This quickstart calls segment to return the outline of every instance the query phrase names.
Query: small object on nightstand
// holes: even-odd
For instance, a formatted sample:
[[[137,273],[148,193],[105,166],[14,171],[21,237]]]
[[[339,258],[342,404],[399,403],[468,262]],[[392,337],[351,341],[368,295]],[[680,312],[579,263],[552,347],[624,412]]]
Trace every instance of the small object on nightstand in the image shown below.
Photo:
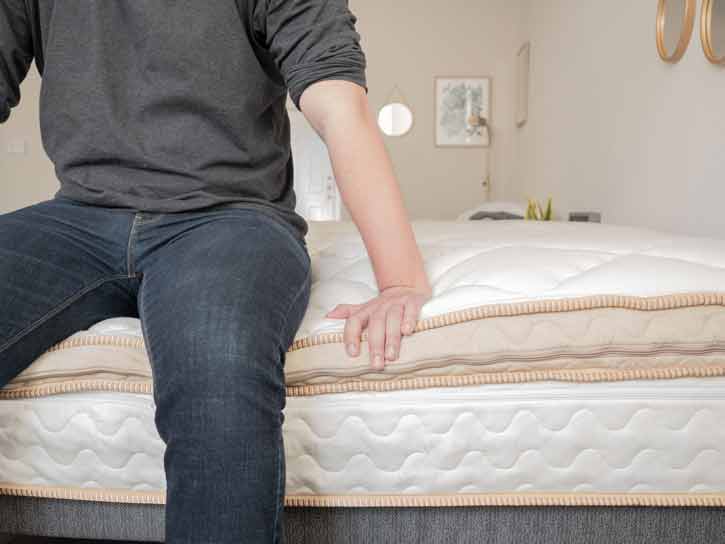
[[[600,212],[569,212],[569,221],[576,222],[592,222],[601,223],[601,216]]]

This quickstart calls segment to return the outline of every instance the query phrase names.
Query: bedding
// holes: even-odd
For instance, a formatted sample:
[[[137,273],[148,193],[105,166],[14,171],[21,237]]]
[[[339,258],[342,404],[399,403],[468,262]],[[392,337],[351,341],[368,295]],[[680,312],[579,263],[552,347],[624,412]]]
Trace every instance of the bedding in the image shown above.
[[[361,358],[348,357],[342,343],[343,321],[323,317],[334,304],[363,302],[376,294],[374,274],[358,231],[351,222],[311,222],[307,240],[313,267],[313,286],[309,308],[286,358],[288,398],[284,428],[287,458],[287,504],[294,506],[435,506],[500,504],[673,505],[725,506],[725,431],[718,424],[725,415],[725,241],[603,224],[520,221],[464,222],[418,220],[413,226],[433,288],[433,298],[424,306],[415,335],[403,339],[399,360],[377,373],[369,368],[364,343]],[[0,493],[119,502],[163,502],[163,444],[154,430],[151,374],[138,318],[123,316],[102,321],[52,347],[0,391]]]

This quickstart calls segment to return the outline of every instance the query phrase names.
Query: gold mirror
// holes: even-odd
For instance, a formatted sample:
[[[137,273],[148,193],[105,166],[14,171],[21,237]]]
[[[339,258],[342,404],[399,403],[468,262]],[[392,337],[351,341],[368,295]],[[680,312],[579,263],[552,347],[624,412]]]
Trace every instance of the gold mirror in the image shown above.
[[[705,54],[712,63],[720,65],[725,65],[725,0],[704,0],[702,11],[701,32],[702,43]]]
[[[656,25],[656,34],[657,48],[660,56],[664,61],[672,63],[678,62],[682,58],[688,47],[693,33],[696,10],[696,0],[659,0]]]

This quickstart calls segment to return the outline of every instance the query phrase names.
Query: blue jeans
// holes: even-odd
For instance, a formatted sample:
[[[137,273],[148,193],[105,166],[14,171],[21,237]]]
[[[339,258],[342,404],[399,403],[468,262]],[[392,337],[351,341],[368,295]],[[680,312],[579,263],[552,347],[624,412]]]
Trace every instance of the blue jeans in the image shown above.
[[[116,316],[139,316],[153,375],[156,427],[166,446],[164,465],[166,477],[166,543],[242,543],[283,541],[283,509],[285,470],[282,430],[285,389],[283,368],[286,354],[301,323],[309,301],[311,283],[310,260],[304,240],[291,225],[258,209],[219,207],[181,213],[154,213],[89,205],[59,196],[0,216],[0,388],[54,344],[102,320]]]

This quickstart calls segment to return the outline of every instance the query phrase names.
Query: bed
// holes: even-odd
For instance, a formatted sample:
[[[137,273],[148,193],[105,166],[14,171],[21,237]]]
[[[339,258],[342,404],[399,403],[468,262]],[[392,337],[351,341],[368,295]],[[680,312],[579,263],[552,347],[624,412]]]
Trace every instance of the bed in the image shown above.
[[[725,241],[614,225],[506,220],[482,222],[415,220],[413,226],[435,294],[424,307],[415,335],[403,339],[399,359],[380,373],[370,370],[366,357],[350,358],[342,347],[342,321],[323,317],[336,303],[365,301],[376,294],[374,273],[354,223],[311,221],[307,240],[313,267],[311,303],[285,360],[288,396],[284,427],[287,461],[287,531],[290,542],[465,542],[572,541],[579,534],[589,542],[717,542],[725,528],[725,300]],[[163,541],[164,445],[154,428],[151,373],[137,316],[117,316],[76,333],[51,348],[0,391],[0,533]]]

